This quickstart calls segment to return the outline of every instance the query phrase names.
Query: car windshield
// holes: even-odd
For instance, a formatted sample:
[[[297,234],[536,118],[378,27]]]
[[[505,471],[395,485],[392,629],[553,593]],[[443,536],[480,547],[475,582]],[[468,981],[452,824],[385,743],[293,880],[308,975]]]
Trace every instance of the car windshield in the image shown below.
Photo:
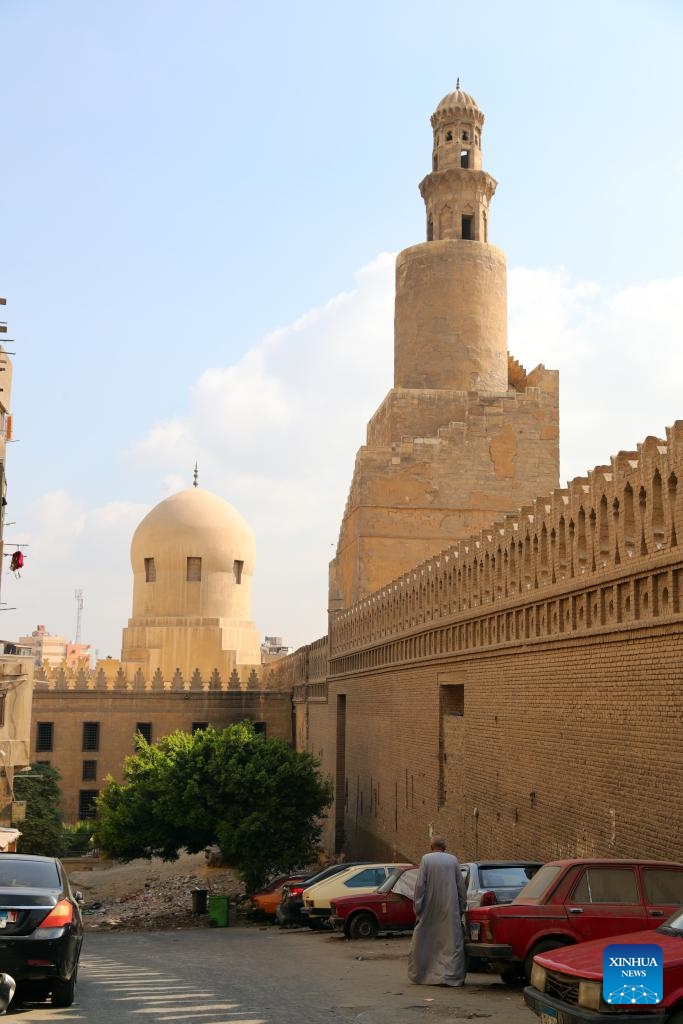
[[[513,903],[539,899],[557,878],[562,870],[562,865],[554,864],[550,864],[542,866],[531,880],[527,883],[515,899]]]
[[[490,889],[509,887],[521,887],[526,885],[535,875],[539,870],[537,865],[512,865],[508,866],[486,866],[480,867],[479,875],[481,888]]]
[[[658,930],[667,934],[683,935],[683,908],[679,908]]]
[[[377,892],[382,893],[391,891],[394,885],[406,869],[400,868],[393,870],[383,883],[378,887]]]
[[[419,868],[412,868],[404,871],[395,883],[393,887],[393,891],[398,894],[413,900],[418,873]]]
[[[8,859],[0,856],[0,889],[11,887],[17,887],[43,889],[61,889],[61,880],[55,862],[29,860],[23,861]]]

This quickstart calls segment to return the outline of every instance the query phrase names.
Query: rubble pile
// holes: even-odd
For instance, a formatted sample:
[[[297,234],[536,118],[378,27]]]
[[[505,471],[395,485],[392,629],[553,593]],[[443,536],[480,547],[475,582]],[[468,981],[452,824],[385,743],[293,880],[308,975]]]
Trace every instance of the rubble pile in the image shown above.
[[[197,873],[181,873],[161,878],[151,876],[139,887],[119,895],[109,894],[100,900],[96,898],[97,887],[93,884],[91,893],[84,892],[82,908],[85,930],[131,930],[164,929],[176,927],[207,927],[207,914],[193,915],[193,890],[208,890],[209,895],[226,895],[230,898],[231,910],[243,893],[243,886],[229,870],[213,868]]]

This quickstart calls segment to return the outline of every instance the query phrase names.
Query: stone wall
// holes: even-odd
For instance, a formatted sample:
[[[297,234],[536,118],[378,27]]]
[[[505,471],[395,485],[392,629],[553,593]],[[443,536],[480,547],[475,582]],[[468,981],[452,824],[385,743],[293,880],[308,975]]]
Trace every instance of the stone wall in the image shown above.
[[[462,857],[649,856],[679,858],[678,835],[683,823],[683,804],[679,796],[682,755],[683,554],[677,541],[683,530],[679,482],[683,468],[683,421],[669,429],[665,440],[649,437],[635,452],[622,452],[613,460],[425,562],[351,608],[331,615],[329,676],[325,696],[300,689],[296,717],[306,724],[305,741],[336,782],[336,808],[328,824],[327,843],[354,854],[417,857],[424,849],[430,829],[445,832]]]
[[[540,367],[527,377],[525,390],[510,389],[503,397],[477,393],[393,389],[369,424],[367,445],[358,452],[335,558],[330,567],[330,608],[348,608],[454,540],[467,537],[496,518],[557,485],[559,441],[557,373]],[[443,426],[434,428],[440,418]]]
[[[139,672],[133,680],[126,680],[123,669],[106,665],[94,672],[68,672],[62,669],[40,670],[34,691],[31,736],[31,760],[48,762],[62,773],[62,808],[67,822],[80,819],[83,794],[100,791],[108,774],[121,781],[124,758],[134,753],[136,730],[144,723],[154,743],[177,728],[189,732],[199,726],[208,725],[221,729],[232,723],[248,720],[256,723],[268,736],[293,741],[291,689],[276,689],[265,681],[264,673],[270,675],[270,671],[255,667],[241,679],[237,675],[223,681],[217,672],[205,680],[196,673],[186,681],[178,671],[171,680],[164,680],[159,673],[147,681]],[[49,749],[45,749],[45,731],[52,733]],[[93,747],[94,732],[98,737]]]

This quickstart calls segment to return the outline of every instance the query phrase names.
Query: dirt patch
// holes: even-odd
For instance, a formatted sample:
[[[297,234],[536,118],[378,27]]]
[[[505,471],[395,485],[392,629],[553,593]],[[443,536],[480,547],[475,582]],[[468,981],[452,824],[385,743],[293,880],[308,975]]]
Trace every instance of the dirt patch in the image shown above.
[[[84,923],[87,930],[104,929],[129,930],[162,929],[193,926],[206,927],[208,923],[207,915],[192,916],[192,892],[196,889],[206,889],[211,894],[230,896],[232,904],[244,891],[243,885],[229,869],[222,867],[208,867],[204,854],[182,854],[176,862],[137,860],[129,863],[69,872],[72,887],[81,891],[84,897],[83,910]]]

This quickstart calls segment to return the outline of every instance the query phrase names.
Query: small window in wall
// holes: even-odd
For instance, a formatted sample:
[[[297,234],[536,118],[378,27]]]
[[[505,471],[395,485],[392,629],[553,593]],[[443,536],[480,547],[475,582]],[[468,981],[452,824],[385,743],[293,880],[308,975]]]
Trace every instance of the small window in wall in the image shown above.
[[[254,732],[257,734],[263,735],[264,739],[266,737],[267,727],[266,722],[262,721],[256,721],[251,724],[253,724]]]
[[[100,739],[100,722],[83,722],[82,751],[98,751]]]
[[[469,160],[470,155],[468,149],[462,149],[460,155],[460,164],[461,168],[467,169],[470,165]]]
[[[201,581],[201,577],[202,561],[201,557],[187,557],[187,568],[186,577],[187,581]]]
[[[441,713],[444,715],[457,716],[461,717],[464,716],[464,684],[453,684],[440,686],[441,704]]]
[[[204,731],[208,729],[208,722],[204,721],[205,722],[193,722],[191,728],[192,735],[194,735],[200,731]]]
[[[243,560],[234,560],[234,566],[233,568],[235,579],[236,584],[241,584],[241,581],[244,563]]]
[[[472,215],[462,215],[461,234],[462,240],[473,240],[473,221],[474,219]]]
[[[5,710],[6,694],[1,692],[0,697],[0,726],[4,726],[5,722]]]
[[[53,750],[53,743],[54,723],[50,722],[37,722],[36,752],[45,752]]]
[[[145,574],[145,578],[146,582],[156,582],[156,573],[154,557],[144,558]]]
[[[469,133],[467,130],[463,130],[462,133],[461,138],[463,142],[465,142],[469,141]]]
[[[446,134],[446,142],[452,142],[453,140],[453,135],[452,131],[448,131]]]
[[[93,789],[91,790],[80,790],[79,795],[79,820],[87,820],[96,818],[96,801],[99,794],[99,790]]]
[[[150,744],[152,743],[152,722],[136,722],[136,737],[138,732],[146,742]]]
[[[82,763],[82,781],[94,781],[97,777],[97,760],[84,760]]]

